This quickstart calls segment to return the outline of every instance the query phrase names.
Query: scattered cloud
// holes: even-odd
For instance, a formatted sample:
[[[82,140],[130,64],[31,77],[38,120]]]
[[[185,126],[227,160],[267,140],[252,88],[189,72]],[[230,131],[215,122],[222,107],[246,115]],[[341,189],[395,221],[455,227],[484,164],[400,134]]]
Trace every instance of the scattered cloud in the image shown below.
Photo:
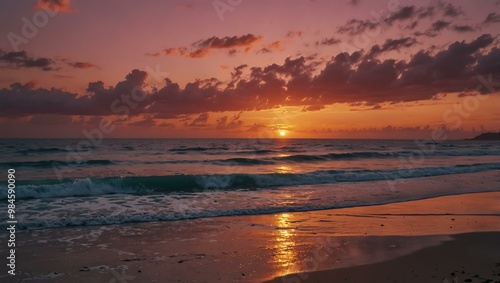
[[[383,45],[381,46],[377,45],[373,46],[369,52],[368,57],[373,57],[379,54],[386,52],[395,50],[398,51],[402,48],[408,48],[413,46],[418,43],[417,42],[415,38],[409,37],[404,37],[406,38],[396,39],[387,39]]]
[[[329,46],[337,44],[341,42],[341,40],[337,38],[333,37],[328,37],[330,38],[324,38],[320,41],[316,41],[315,45],[318,46]]]
[[[443,16],[448,17],[454,18],[464,14],[464,13],[461,7],[455,6],[453,4],[449,3],[445,3],[442,1],[438,1],[437,8],[442,11]]]
[[[238,128],[242,126],[243,122],[240,118],[240,117],[242,113],[241,110],[236,116],[235,114],[232,118],[228,118],[228,116],[224,116],[218,119],[217,118],[215,129],[218,130],[227,130],[234,129]]]
[[[461,8],[450,3],[445,3],[439,0],[437,4],[423,7],[417,7],[413,5],[404,6],[391,13],[387,11],[379,13],[374,19],[370,20],[351,19],[341,26],[336,29],[338,33],[354,36],[382,28],[391,27],[398,23],[409,23],[404,27],[407,29],[412,30],[420,23],[418,22],[424,19],[431,19],[437,16],[441,16],[443,18],[449,18],[449,21],[441,20],[432,27],[438,30],[443,28],[444,23],[450,22],[451,20],[465,15]],[[420,34],[424,34],[423,32],[419,32]]]
[[[106,86],[100,81],[89,83],[86,94],[78,94],[55,88],[48,89],[36,88],[34,81],[25,84],[14,83],[8,88],[0,89],[0,100],[3,106],[0,110],[0,116],[25,116],[46,114],[69,115],[117,115],[110,106],[118,102],[123,104],[123,95],[142,90],[146,98],[130,108],[128,114],[132,117],[143,115],[152,119],[184,119],[184,125],[202,127],[208,125],[209,113],[232,111],[246,111],[272,109],[282,106],[300,106],[305,111],[316,111],[335,103],[362,103],[370,105],[437,99],[448,93],[490,93],[487,88],[476,90],[479,84],[478,75],[488,76],[493,73],[497,73],[500,60],[500,49],[493,47],[494,38],[487,33],[469,42],[455,42],[439,50],[421,50],[407,60],[386,59],[380,60],[368,53],[339,53],[324,65],[318,65],[316,61],[308,57],[287,58],[283,62],[257,67],[242,65],[233,67],[229,81],[221,81],[214,78],[189,82],[183,87],[167,78],[163,86],[153,89],[147,88],[148,73],[135,69],[114,86]],[[411,37],[388,40],[376,50],[381,52],[406,48],[415,44],[415,40]],[[242,123],[238,117],[219,118],[216,127],[230,128]],[[195,119],[185,118],[197,114]]]
[[[94,68],[98,68],[100,67],[92,63],[86,62],[67,62],[68,65],[74,68],[81,69]]]
[[[289,31],[286,35],[287,38],[294,38],[299,37],[300,39],[304,33],[301,31]]]
[[[277,51],[282,51],[284,50],[282,41],[273,41],[265,46],[261,49],[256,52],[259,53],[271,53]]]
[[[485,20],[484,19],[484,24],[492,24],[499,23],[500,21],[500,14],[496,13],[497,12],[493,12],[489,14],[488,14]]]
[[[42,57],[38,58],[31,57],[24,51],[18,51],[6,52],[0,49],[0,63],[6,64],[3,66],[15,69],[24,68],[38,68],[44,71],[52,71],[60,69],[55,66],[55,62],[51,59]]]
[[[188,126],[199,127],[207,126],[208,118],[209,118],[209,114],[207,113],[202,113],[190,123],[186,123]]]
[[[464,32],[473,32],[477,29],[469,25],[453,25],[453,30],[459,32],[463,33]]]
[[[237,49],[242,49],[246,51],[250,50],[254,44],[262,40],[264,37],[250,34],[240,36],[224,37],[219,37],[215,36],[194,42],[189,48],[185,47],[167,48],[159,52],[147,53],[146,55],[157,57],[161,55],[170,56],[181,56],[189,58],[202,58],[207,56],[216,50],[227,50],[229,55],[234,55],[237,51]]]

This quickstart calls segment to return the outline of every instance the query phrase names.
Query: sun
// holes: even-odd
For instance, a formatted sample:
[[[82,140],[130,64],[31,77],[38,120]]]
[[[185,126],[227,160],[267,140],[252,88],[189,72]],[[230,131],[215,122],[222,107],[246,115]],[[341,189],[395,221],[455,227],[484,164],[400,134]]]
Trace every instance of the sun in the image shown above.
[[[286,136],[286,131],[284,130],[280,130],[279,133],[281,137],[282,135],[282,137]]]

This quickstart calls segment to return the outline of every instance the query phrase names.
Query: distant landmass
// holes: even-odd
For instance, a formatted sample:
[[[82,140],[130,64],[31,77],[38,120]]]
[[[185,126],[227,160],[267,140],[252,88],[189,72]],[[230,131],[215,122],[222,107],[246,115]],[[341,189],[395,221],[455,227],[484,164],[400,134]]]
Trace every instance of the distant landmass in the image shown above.
[[[500,132],[496,133],[483,133],[471,139],[472,140],[500,140]]]

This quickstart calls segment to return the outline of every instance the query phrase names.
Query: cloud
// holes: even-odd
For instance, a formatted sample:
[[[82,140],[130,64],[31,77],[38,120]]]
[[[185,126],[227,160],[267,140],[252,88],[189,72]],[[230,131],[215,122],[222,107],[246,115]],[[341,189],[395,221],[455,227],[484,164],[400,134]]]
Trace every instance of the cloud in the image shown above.
[[[56,74],[55,73],[54,77],[60,79],[70,79],[75,77],[72,76],[64,75]]]
[[[302,37],[303,34],[305,34],[301,31],[289,31],[286,35],[287,38],[291,38]]]
[[[387,24],[392,25],[394,22],[406,20],[414,17],[416,13],[416,10],[415,6],[404,6],[399,10],[390,15],[385,21]]]
[[[431,28],[432,30],[438,32],[436,31],[441,31],[443,29],[447,27],[451,24],[451,22],[447,22],[439,20],[433,23]]]
[[[209,115],[208,113],[202,113],[190,123],[189,124],[185,123],[189,126],[197,127],[204,126],[208,126],[206,125],[208,121]]]
[[[122,115],[122,111],[113,111],[113,106],[116,101],[121,103],[114,108],[123,109],[124,106],[123,95],[140,94],[137,88],[142,89],[148,77],[147,73],[139,70],[134,70],[127,75],[125,80],[120,82],[114,87],[106,88],[103,82],[93,82],[89,83],[86,96],[54,88],[49,89],[35,88],[35,82],[30,82],[25,84],[17,83],[11,84],[9,89],[4,88],[0,90],[0,100],[5,108],[11,108],[0,110],[0,116],[26,116],[40,114],[81,115]],[[144,112],[144,105],[140,103],[136,103],[135,108],[131,107],[127,108],[130,115],[135,115]]]
[[[397,23],[412,22],[404,28],[412,30],[418,25],[420,20],[433,18],[439,15],[442,17],[453,18],[457,18],[460,16],[465,15],[461,8],[449,3],[445,3],[440,1],[435,5],[426,6],[417,8],[416,6],[412,5],[404,6],[391,13],[387,11],[382,11],[372,20],[366,20],[352,19],[348,21],[344,25],[337,27],[337,32],[343,34],[345,33],[351,36],[355,36],[384,27],[392,27]],[[434,28],[439,28],[439,26],[435,26]],[[440,21],[444,22],[446,21],[442,20]]]
[[[199,41],[193,44],[197,46],[202,49],[218,49],[243,47],[247,47],[260,40],[263,36],[256,36],[252,34],[248,34],[241,36],[236,36],[220,38],[215,36],[204,40]]]
[[[418,12],[415,6],[405,6],[394,12],[387,15],[380,14],[378,19],[372,20],[363,20],[353,19],[349,20],[346,24],[338,27],[336,31],[342,34],[345,33],[352,36],[358,35],[366,32],[375,30],[379,28],[383,25],[392,26],[396,22],[404,21],[415,17]]]
[[[92,63],[86,62],[67,62],[68,65],[74,68],[80,69],[95,68],[99,68],[98,66]]]
[[[469,25],[453,25],[453,30],[461,33],[466,32],[473,32],[477,30],[473,27]]]
[[[15,51],[10,52],[6,52],[0,49],[0,63],[6,64],[6,67],[17,69],[20,68],[38,68],[44,71],[52,71],[60,69],[56,67],[54,61],[48,58],[40,57],[42,58],[36,58],[28,56],[26,52],[24,51],[15,52]]]
[[[395,50],[399,51],[402,48],[408,48],[413,46],[418,43],[417,42],[415,38],[409,37],[404,37],[406,38],[396,39],[387,39],[383,45],[382,46],[376,45],[372,47],[368,55],[366,56],[371,57],[373,57],[379,54],[386,52]]]
[[[90,62],[86,62],[76,61],[74,62],[67,59],[59,59],[55,60],[48,58],[43,57],[37,58],[29,56],[26,51],[17,51],[6,52],[0,49],[0,63],[4,63],[6,67],[15,69],[24,68],[38,68],[44,71],[56,71],[61,70],[61,62],[73,68],[79,69],[98,68],[100,67]]]
[[[452,21],[445,21],[439,20],[432,23],[431,27],[424,32],[414,32],[415,36],[420,36],[424,35],[430,37],[436,37],[442,30],[446,29],[450,29],[459,33],[472,32],[476,31],[476,28],[470,25],[452,25]]]
[[[222,37],[213,36],[209,38],[197,41],[191,44],[190,48],[184,47],[169,48],[165,49],[160,52],[148,53],[145,55],[154,56],[159,56],[162,54],[166,56],[181,56],[189,58],[202,58],[207,56],[215,50],[228,50],[228,54],[232,55],[236,53],[237,49],[241,49],[248,51],[256,43],[262,40],[263,37],[251,34],[247,34],[242,36]]]
[[[337,44],[341,42],[341,40],[334,37],[330,37],[328,38],[324,38],[320,41],[316,41],[315,45],[318,46],[329,46]]]
[[[242,126],[243,122],[240,118],[240,117],[242,113],[241,111],[236,115],[234,115],[230,120],[227,115],[222,117],[218,119],[217,118],[215,129],[218,130],[227,130],[234,129],[238,128]]]
[[[367,20],[363,20],[351,19],[344,25],[337,28],[337,32],[341,34],[346,33],[349,35],[353,36],[361,34],[368,30],[370,31],[376,29],[381,25],[377,22],[375,22]]]
[[[209,113],[232,111],[250,111],[271,109],[282,106],[300,106],[305,111],[319,110],[323,106],[340,103],[371,105],[437,99],[447,93],[477,93],[479,74],[485,77],[499,72],[500,50],[493,46],[494,39],[490,34],[484,34],[469,42],[458,41],[439,51],[420,50],[408,60],[385,59],[381,60],[360,52],[338,54],[320,66],[312,57],[287,58],[283,62],[257,67],[242,65],[234,67],[227,82],[214,78],[189,82],[183,87],[169,79],[159,88],[147,88],[148,73],[135,69],[114,86],[107,86],[101,81],[89,83],[85,94],[78,94],[59,89],[36,88],[34,82],[11,84],[10,88],[0,89],[0,117],[12,116],[16,117],[45,114],[72,115],[128,115],[132,118],[141,115],[155,119],[183,119],[186,126],[208,126]],[[415,43],[412,38],[387,40],[378,50],[396,50]],[[226,116],[218,119],[219,128],[236,126],[240,120]],[[131,101],[126,114],[122,111],[115,111],[118,106],[125,107],[127,103],[124,98],[130,99],[134,92],[144,98],[140,101]],[[484,87],[479,92],[486,94],[490,91]],[[197,114],[193,120],[185,118]]]
[[[71,4],[71,0],[37,0],[35,6],[33,7],[37,10],[41,10],[46,9],[53,11],[66,12],[71,12],[75,11],[75,9]]]
[[[277,51],[283,51],[283,42],[281,41],[274,41],[265,46],[261,49],[256,52],[258,53],[271,53]]]
[[[443,16],[448,17],[454,18],[464,14],[464,13],[461,8],[461,7],[454,6],[453,4],[449,3],[445,3],[441,1],[439,1],[437,5],[438,9],[442,11]]]
[[[497,12],[493,12],[489,14],[488,14],[485,20],[484,19],[484,24],[490,24],[499,23],[500,21],[500,14],[495,13]]]

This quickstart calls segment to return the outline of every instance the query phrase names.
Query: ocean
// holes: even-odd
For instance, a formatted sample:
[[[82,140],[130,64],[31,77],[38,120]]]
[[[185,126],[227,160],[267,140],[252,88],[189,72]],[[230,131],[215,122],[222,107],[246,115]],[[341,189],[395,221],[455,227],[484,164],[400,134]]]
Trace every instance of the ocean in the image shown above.
[[[500,143],[493,141],[447,141],[443,142],[402,140],[356,140],[284,139],[106,139],[96,145],[89,142],[76,139],[0,139],[0,178],[1,182],[0,199],[5,202],[7,195],[7,170],[16,170],[16,210],[17,228],[23,230],[145,222],[181,220],[221,216],[250,215],[372,205],[472,192],[500,191]]]

